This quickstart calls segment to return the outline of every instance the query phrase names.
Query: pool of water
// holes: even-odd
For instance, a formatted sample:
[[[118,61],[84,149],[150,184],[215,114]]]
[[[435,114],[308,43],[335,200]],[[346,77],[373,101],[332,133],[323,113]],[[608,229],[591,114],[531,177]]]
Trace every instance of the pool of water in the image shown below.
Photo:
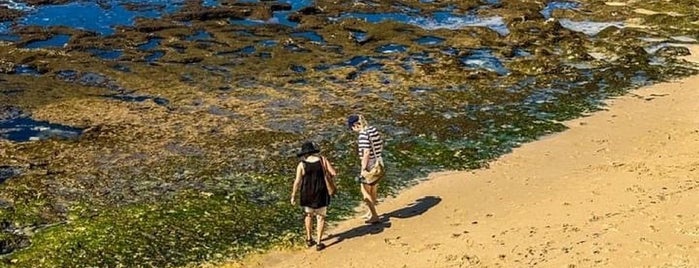
[[[119,58],[123,54],[122,50],[101,49],[88,49],[88,52],[95,56],[105,60],[115,60]]]
[[[162,39],[160,38],[149,38],[147,42],[139,45],[137,47],[138,50],[146,51],[155,49],[156,48],[160,45]]]
[[[302,32],[295,32],[289,35],[292,37],[303,38],[311,41],[317,43],[321,44],[325,42],[323,37],[317,33],[312,31],[306,31]]]
[[[42,72],[40,72],[36,66],[30,65],[26,65],[22,64],[24,65],[18,65],[14,67],[13,73],[19,75],[23,75],[38,76],[42,74]]]
[[[544,9],[540,12],[544,17],[546,19],[547,19],[551,18],[552,12],[557,9],[566,9],[573,10],[577,9],[580,5],[581,4],[576,2],[558,1],[553,1],[548,3]]]
[[[370,23],[378,23],[389,20],[412,25],[428,30],[445,29],[455,30],[470,27],[486,27],[495,31],[501,35],[505,35],[509,34],[509,30],[502,18],[498,16],[488,17],[480,17],[476,15],[469,14],[461,15],[445,11],[436,12],[430,17],[426,17],[418,14],[400,13],[346,13],[331,19],[337,21],[350,18],[355,18],[364,20]]]
[[[16,42],[20,40],[20,38],[19,36],[14,34],[2,33],[0,31],[0,41],[12,42]]]
[[[384,64],[380,62],[379,58],[364,56],[357,56],[343,62],[338,66],[352,66],[357,68],[358,70],[363,71],[380,70],[383,68]]]
[[[56,35],[46,40],[34,41],[30,42],[25,45],[26,48],[34,49],[39,48],[61,48],[65,46],[69,41],[71,37],[70,35],[66,35],[60,34],[61,35]]]
[[[491,50],[487,49],[478,49],[472,51],[467,55],[461,58],[462,63],[469,69],[482,69],[497,73],[499,75],[505,75],[509,74],[509,72],[502,62],[493,54]]]
[[[144,57],[144,60],[148,63],[153,63],[157,61],[161,58],[165,56],[165,51],[157,50],[158,51],[154,51],[150,54]]]
[[[233,19],[229,20],[230,24],[245,26],[258,26],[268,24],[277,24],[287,26],[291,28],[296,28],[299,23],[291,21],[288,18],[291,14],[305,7],[311,6],[314,2],[313,0],[279,0],[278,3],[285,3],[290,4],[291,8],[290,10],[276,11],[272,13],[272,17],[266,21],[249,19]],[[240,2],[249,2],[256,3],[261,2],[256,0],[245,0]]]
[[[279,44],[279,41],[277,40],[263,40],[258,42],[262,47],[273,47]]]
[[[408,48],[404,45],[396,44],[385,44],[375,49],[375,52],[385,54],[390,54],[406,52]]]
[[[82,132],[82,129],[43,121],[38,121],[28,117],[19,117],[2,120],[0,120],[0,138],[6,139],[11,141],[18,142],[35,141],[53,138],[66,139],[74,139],[79,137]]]
[[[199,30],[194,34],[186,37],[185,40],[190,41],[202,41],[213,40],[213,36],[209,33],[205,31],[201,30]]]
[[[520,48],[515,48],[513,52],[513,56],[516,57],[529,57],[533,55],[528,51],[526,49]]]
[[[208,7],[214,7],[219,5],[220,4],[218,0],[203,0],[202,3],[203,6]]]
[[[41,26],[45,27],[56,26],[63,26],[95,32],[104,35],[114,34],[116,26],[133,26],[136,18],[159,18],[179,11],[186,2],[182,0],[164,1],[159,0],[149,1],[117,0],[102,0],[100,1],[76,1],[64,4],[50,5],[40,5],[34,6],[17,1],[4,1],[1,5],[13,9],[27,11],[26,15],[18,20],[18,26]],[[266,22],[246,20],[249,25],[268,23],[276,23],[293,27],[298,24],[288,20],[286,16],[302,8],[310,5],[314,2],[310,0],[289,0],[278,2],[291,4],[292,10],[274,12],[273,18]],[[204,0],[201,4],[205,7],[214,7],[220,5],[218,0]],[[0,26],[0,34],[7,33],[7,22]],[[16,41],[14,37],[8,36],[0,36],[0,40],[11,41]],[[135,8],[126,8],[130,5]]]
[[[307,68],[304,67],[300,65],[292,65],[291,64],[290,69],[293,71],[297,73],[302,73],[306,72]]]
[[[20,25],[29,26],[33,25],[46,27],[51,26],[64,26],[96,32],[105,35],[110,35],[114,33],[114,26],[133,26],[136,17],[155,18],[162,16],[163,12],[155,10],[129,11],[118,1],[111,0],[98,3],[92,2],[75,2],[59,5],[42,5],[31,9],[28,15],[18,21]],[[167,5],[172,9],[175,5]]]
[[[613,27],[624,28],[624,22],[605,22],[583,21],[574,21],[570,19],[559,19],[561,26],[570,30],[583,33],[589,36],[594,36],[603,30],[609,27]]]
[[[350,31],[350,37],[356,42],[361,44],[367,42],[370,38],[370,37],[366,32],[360,31]]]
[[[446,40],[443,38],[432,36],[423,36],[423,37],[416,39],[415,42],[421,45],[428,46],[433,46],[438,45],[444,42]]]

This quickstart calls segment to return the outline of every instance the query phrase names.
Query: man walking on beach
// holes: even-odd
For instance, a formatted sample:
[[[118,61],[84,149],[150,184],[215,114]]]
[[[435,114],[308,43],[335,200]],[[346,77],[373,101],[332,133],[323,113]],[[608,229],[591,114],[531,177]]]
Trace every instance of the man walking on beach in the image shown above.
[[[360,115],[350,115],[348,118],[348,126],[351,130],[359,133],[358,138],[358,148],[361,166],[361,173],[365,173],[371,170],[375,165],[379,165],[383,166],[382,160],[383,140],[377,129],[373,126],[369,126],[365,119]],[[369,212],[363,217],[366,218],[365,223],[371,224],[381,222],[375,208],[377,202],[378,180],[369,182],[364,177],[360,177],[360,189],[362,193],[364,202]]]

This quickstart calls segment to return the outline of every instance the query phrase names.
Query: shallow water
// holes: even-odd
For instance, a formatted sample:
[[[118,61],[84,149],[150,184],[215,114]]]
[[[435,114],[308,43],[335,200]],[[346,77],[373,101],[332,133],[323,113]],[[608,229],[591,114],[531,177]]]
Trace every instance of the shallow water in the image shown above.
[[[65,46],[67,44],[71,37],[70,35],[56,35],[47,40],[35,41],[28,43],[25,47],[30,49],[35,48],[61,48]]]
[[[450,12],[435,12],[432,17],[425,17],[417,14],[395,13],[347,13],[332,19],[339,21],[344,19],[353,18],[361,19],[371,23],[379,23],[385,21],[395,21],[417,26],[427,30],[446,29],[460,29],[470,27],[487,27],[497,32],[502,35],[506,35],[510,32],[501,17],[486,17],[482,18],[475,15],[464,15],[454,14]]]
[[[156,11],[142,11],[138,12],[130,11],[126,9],[116,1],[109,1],[102,5],[92,2],[71,3],[63,5],[50,5],[32,8],[30,15],[19,21],[19,25],[56,26],[67,26],[80,29],[97,32],[104,35],[109,35],[114,33],[114,26],[132,26],[136,17],[158,18],[163,14]]]
[[[425,36],[415,40],[418,44],[430,46],[438,45],[444,42],[445,39],[437,37],[431,36]]]
[[[577,9],[580,5],[581,4],[577,2],[557,1],[553,1],[548,3],[547,3],[546,7],[540,12],[544,17],[546,19],[547,19],[551,18],[553,11],[557,9],[568,9],[572,10]]]
[[[97,49],[89,49],[88,52],[89,52],[95,56],[105,60],[115,60],[119,58],[123,53],[123,51],[117,50]]]
[[[623,28],[624,24],[621,22],[605,22],[583,21],[576,21],[568,19],[561,19],[560,22],[562,26],[571,30],[584,33],[590,36],[594,36],[603,30],[609,27]]]
[[[80,136],[82,129],[51,123],[43,121],[37,121],[27,117],[19,117],[10,119],[0,120],[0,137],[12,141],[17,142],[36,141],[53,138],[68,139],[74,139]]]
[[[474,68],[476,69],[481,68],[490,71],[494,72],[500,75],[507,75],[509,72],[499,59],[488,49],[479,49],[472,51],[467,55],[460,59],[467,68]]]

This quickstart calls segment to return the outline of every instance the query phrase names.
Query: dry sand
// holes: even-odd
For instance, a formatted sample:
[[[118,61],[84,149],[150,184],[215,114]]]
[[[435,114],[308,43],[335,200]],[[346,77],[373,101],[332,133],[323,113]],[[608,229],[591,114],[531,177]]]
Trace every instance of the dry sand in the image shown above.
[[[593,267],[699,267],[699,75],[682,80],[654,85],[636,90],[625,96],[607,101],[608,109],[565,123],[570,129],[522,146],[492,163],[490,168],[467,172],[444,172],[430,175],[430,180],[406,190],[396,197],[384,200],[379,206],[380,212],[386,213],[388,221],[378,225],[364,225],[359,218],[341,222],[329,232],[328,248],[321,252],[310,249],[276,251],[249,258],[245,263],[227,264],[223,267],[427,267]],[[692,47],[693,55],[699,55],[699,48]]]

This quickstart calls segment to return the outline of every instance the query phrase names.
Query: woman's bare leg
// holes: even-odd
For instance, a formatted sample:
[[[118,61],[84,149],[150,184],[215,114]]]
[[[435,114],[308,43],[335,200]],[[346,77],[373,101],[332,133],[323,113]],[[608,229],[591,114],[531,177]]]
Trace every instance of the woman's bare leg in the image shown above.
[[[304,219],[305,225],[306,235],[306,239],[307,241],[312,239],[312,234],[311,236],[312,230],[312,214],[310,213],[306,213],[306,215]]]
[[[315,240],[319,243],[321,243],[321,239],[324,231],[325,223],[325,216],[318,214],[320,215],[316,215],[317,223],[316,222],[317,234],[317,240]]]

